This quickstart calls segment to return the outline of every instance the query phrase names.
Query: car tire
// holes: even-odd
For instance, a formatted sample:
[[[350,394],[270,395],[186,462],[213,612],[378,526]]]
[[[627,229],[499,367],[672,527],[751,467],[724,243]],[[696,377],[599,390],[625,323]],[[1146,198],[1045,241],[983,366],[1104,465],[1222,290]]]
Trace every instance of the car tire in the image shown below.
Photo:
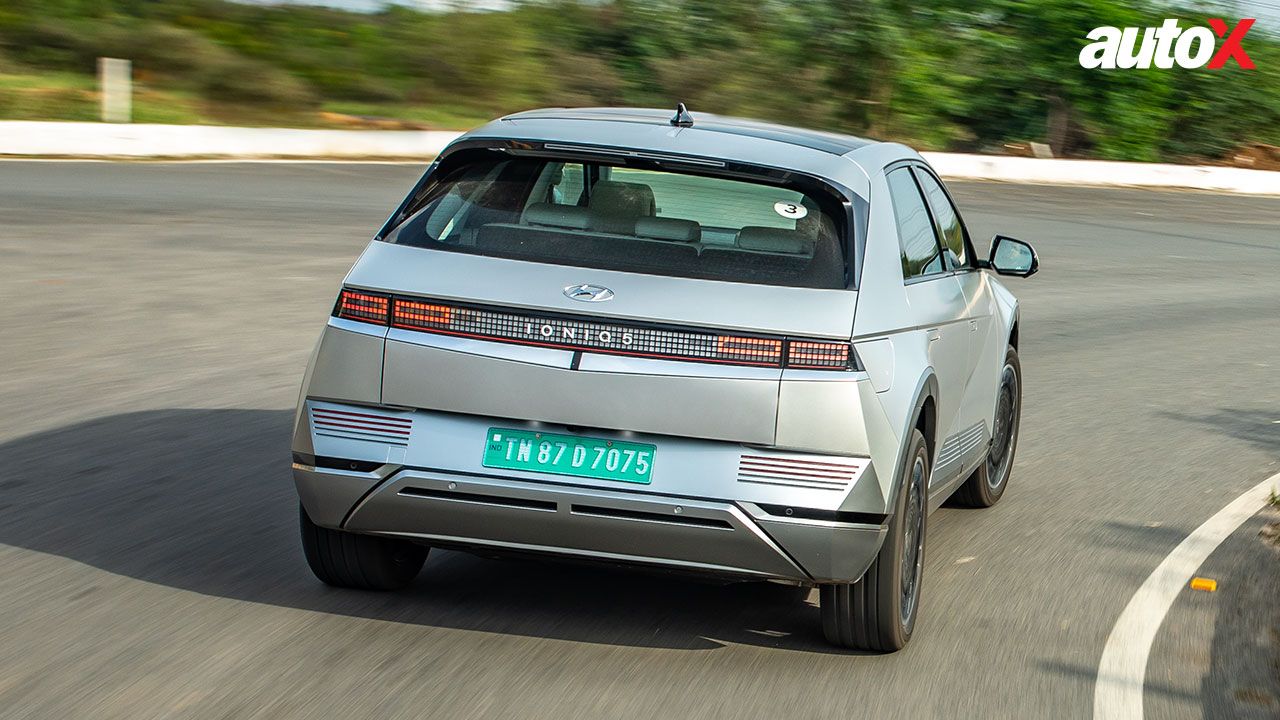
[[[368,590],[392,590],[405,587],[417,576],[426,558],[427,548],[408,541],[369,535],[364,535],[320,527],[311,520],[304,509],[300,505],[299,513],[302,544],[308,565],[319,580],[331,586]]]
[[[926,442],[919,430],[913,429],[909,440],[902,480],[886,537],[877,556],[861,579],[851,583],[823,584],[820,588],[820,603],[824,635],[830,643],[841,647],[890,653],[903,648],[912,636],[918,612],[924,550],[930,458]]]
[[[1008,347],[997,390],[996,409],[991,442],[987,455],[982,463],[953,495],[951,504],[964,507],[981,508],[991,507],[1002,497],[1007,487],[1018,439],[1020,421],[1022,380],[1018,352],[1012,347]]]

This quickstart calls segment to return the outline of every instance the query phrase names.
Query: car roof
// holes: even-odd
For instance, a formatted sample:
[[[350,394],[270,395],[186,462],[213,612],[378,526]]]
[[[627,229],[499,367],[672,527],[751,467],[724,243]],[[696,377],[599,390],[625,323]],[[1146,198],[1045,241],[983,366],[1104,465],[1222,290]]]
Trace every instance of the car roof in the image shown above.
[[[693,115],[693,127],[707,131],[780,142],[837,155],[843,155],[875,142],[864,138],[844,134],[806,129],[745,118],[698,112]],[[516,113],[500,118],[504,121],[541,119],[631,123],[672,127],[671,120],[676,112],[671,109],[614,107],[591,107],[587,108],[547,108]]]
[[[869,194],[869,176],[895,160],[920,157],[912,149],[895,143],[881,142],[844,134],[805,129],[748,119],[718,115],[691,110],[692,126],[673,126],[674,109],[616,107],[612,108],[551,108],[527,111],[508,115],[468,132],[455,141],[456,146],[483,140],[554,143],[580,147],[620,149],[640,152],[704,158],[795,171],[834,182],[865,198]]]

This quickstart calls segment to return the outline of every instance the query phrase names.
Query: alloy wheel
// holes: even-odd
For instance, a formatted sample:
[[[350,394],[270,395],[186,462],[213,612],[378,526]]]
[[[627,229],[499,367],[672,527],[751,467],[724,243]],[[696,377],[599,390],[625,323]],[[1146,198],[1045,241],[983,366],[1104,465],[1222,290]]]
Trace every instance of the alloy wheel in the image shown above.
[[[922,456],[916,456],[909,479],[907,504],[903,519],[904,529],[901,592],[901,620],[903,627],[910,627],[918,599],[923,560],[923,537],[925,513],[924,498],[926,480],[925,461]]]
[[[997,408],[991,448],[987,461],[987,480],[990,488],[995,489],[1002,487],[1008,476],[1011,464],[1013,443],[1018,427],[1018,395],[1019,389],[1017,373],[1011,364],[1003,368],[997,399]]]

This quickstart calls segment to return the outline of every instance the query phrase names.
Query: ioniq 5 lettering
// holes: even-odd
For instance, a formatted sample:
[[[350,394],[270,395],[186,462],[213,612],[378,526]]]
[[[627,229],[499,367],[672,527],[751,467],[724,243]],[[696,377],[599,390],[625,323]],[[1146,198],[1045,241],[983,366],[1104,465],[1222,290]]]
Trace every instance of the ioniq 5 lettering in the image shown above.
[[[888,651],[905,646],[917,622],[928,514],[949,498],[969,506],[991,506],[1006,492],[1017,442],[1022,390],[1018,302],[995,275],[1033,275],[1039,263],[1030,245],[999,235],[981,258],[946,187],[920,155],[905,146],[689,111],[641,109],[548,109],[507,116],[459,137],[433,163],[348,272],[306,371],[291,441],[303,546],[311,570],[326,584],[367,589],[401,588],[419,573],[429,548],[546,554],[818,587],[825,638],[839,646]]]

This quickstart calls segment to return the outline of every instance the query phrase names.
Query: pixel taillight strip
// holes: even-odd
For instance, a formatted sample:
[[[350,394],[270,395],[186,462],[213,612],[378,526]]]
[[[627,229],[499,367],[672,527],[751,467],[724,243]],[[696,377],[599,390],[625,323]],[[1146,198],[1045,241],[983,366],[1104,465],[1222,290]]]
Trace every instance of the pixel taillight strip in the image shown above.
[[[335,313],[338,317],[365,322],[380,324],[385,324],[389,307],[390,300],[387,296],[365,293],[344,289],[340,295]]]
[[[753,364],[761,364],[776,365],[781,363],[783,341],[774,339],[731,336],[718,336],[717,341],[717,354],[725,359],[738,360]]]
[[[828,370],[858,369],[849,343],[717,334],[704,332],[521,314],[343,289],[333,315],[345,319],[398,328],[500,342],[628,356],[754,366]]]
[[[849,344],[792,340],[789,345],[788,366],[793,367],[816,368],[841,368],[848,367],[850,349]]]
[[[441,329],[448,329],[452,321],[454,309],[449,306],[400,299],[396,299],[393,306],[392,326],[413,329],[432,328]]]

